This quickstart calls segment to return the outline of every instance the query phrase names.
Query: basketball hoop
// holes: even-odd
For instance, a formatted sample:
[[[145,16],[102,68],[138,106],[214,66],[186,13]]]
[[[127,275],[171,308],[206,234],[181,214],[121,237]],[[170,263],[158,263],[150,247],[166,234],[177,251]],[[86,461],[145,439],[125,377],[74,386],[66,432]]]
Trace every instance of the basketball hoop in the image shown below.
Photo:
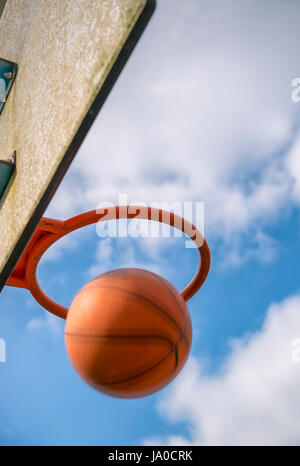
[[[47,218],[43,218],[34,234],[18,262],[12,274],[7,283],[8,286],[28,289],[37,302],[47,310],[57,316],[65,319],[68,312],[68,308],[57,303],[50,298],[44,293],[39,284],[37,278],[37,268],[43,254],[55,243],[63,237],[72,232],[84,227],[98,222],[122,219],[154,220],[171,226],[180,230],[195,242],[200,256],[200,263],[197,271],[190,284],[180,293],[186,302],[194,296],[204,283],[208,274],[210,266],[210,252],[207,242],[196,227],[186,220],[172,213],[150,207],[134,206],[113,206],[98,211],[94,210],[74,217],[64,221]]]

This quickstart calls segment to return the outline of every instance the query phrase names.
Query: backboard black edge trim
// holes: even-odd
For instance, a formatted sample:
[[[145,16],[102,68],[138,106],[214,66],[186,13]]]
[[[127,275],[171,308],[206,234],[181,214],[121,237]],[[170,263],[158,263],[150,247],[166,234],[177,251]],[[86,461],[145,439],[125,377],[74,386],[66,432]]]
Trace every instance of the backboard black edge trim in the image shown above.
[[[102,87],[91,106],[86,116],[80,126],[63,159],[57,169],[52,180],[37,206],[31,219],[26,226],[21,236],[7,262],[0,276],[0,292],[1,292],[17,263],[26,246],[37,227],[44,213],[79,149],[113,87],[121,73],[151,18],[156,7],[156,0],[147,0],[145,7],[132,30],[112,68]]]
[[[17,66],[17,63],[16,63],[1,56],[0,55],[0,60],[2,60],[12,65]]]

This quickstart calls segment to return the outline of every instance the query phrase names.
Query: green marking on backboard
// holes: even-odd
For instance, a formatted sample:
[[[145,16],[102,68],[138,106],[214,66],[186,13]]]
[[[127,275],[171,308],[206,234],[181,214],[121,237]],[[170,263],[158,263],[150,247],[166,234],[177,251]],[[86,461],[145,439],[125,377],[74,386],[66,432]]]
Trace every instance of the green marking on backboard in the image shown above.
[[[0,115],[1,115],[6,103],[8,98],[14,82],[17,74],[17,64],[4,60],[0,58]]]
[[[0,0],[0,17],[4,9],[5,5],[7,1],[8,0]]]

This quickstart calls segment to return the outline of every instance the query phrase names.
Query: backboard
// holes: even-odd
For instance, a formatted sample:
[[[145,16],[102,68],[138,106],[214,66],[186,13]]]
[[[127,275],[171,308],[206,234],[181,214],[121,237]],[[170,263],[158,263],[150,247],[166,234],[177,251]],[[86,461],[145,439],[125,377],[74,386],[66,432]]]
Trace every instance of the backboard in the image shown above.
[[[0,161],[16,159],[16,167],[13,179],[0,200],[0,291],[6,283],[25,247],[35,230],[46,208],[96,117],[151,16],[155,6],[155,0],[0,0],[0,83],[3,95],[0,113]]]

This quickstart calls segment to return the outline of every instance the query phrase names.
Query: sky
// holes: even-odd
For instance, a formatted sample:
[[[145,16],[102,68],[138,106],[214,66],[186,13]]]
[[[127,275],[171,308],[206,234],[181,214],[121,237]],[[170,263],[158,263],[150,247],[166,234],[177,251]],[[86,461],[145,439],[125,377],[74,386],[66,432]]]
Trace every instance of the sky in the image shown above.
[[[0,337],[6,341],[6,363],[0,363],[0,445],[300,445],[300,278],[300,104],[292,84],[300,75],[299,57],[300,47],[300,4],[298,0],[188,0],[158,0],[158,7],[152,20],[46,212],[49,217],[65,219],[96,207],[102,202],[118,203],[119,194],[127,194],[129,202],[203,202],[205,206],[205,232],[212,254],[211,272],[204,286],[189,303],[193,326],[193,347],[187,364],[175,381],[157,394],[138,400],[117,400],[94,391],[79,378],[70,365],[64,345],[64,322],[43,310],[26,291],[7,288],[0,295]],[[93,226],[69,235],[46,254],[39,268],[39,282],[51,297],[68,306],[75,295],[87,281],[105,271],[121,267],[141,267],[163,275],[180,290],[189,282],[197,266],[197,251],[186,248],[184,238],[99,238]]]

